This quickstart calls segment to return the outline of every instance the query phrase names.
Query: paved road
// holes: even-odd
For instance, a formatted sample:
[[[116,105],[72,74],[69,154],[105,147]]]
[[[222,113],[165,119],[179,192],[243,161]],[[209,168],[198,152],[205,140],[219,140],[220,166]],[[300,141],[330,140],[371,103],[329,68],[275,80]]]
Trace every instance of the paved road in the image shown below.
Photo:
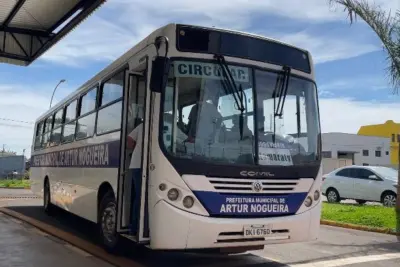
[[[110,267],[112,266],[86,253],[68,245],[60,240],[49,236],[26,224],[20,222],[0,213],[0,265],[6,267],[28,266],[37,267],[51,267],[55,266],[60,267],[80,266],[91,267]]]
[[[146,266],[189,266],[206,266],[210,267],[227,266],[233,267],[237,266],[252,267],[334,267],[338,266],[371,267],[400,267],[400,244],[394,236],[342,229],[322,226],[319,241],[307,244],[297,244],[277,245],[266,247],[264,251],[232,256],[211,256],[175,253],[164,253],[151,251],[144,249],[125,255]],[[93,225],[60,211],[52,218],[44,215],[40,207],[41,199],[15,199],[7,202],[10,208],[23,214],[70,232],[89,240],[94,240]],[[81,263],[75,266],[87,266],[83,258]],[[47,257],[47,253],[42,253],[42,257]],[[0,231],[0,240],[3,238]],[[0,206],[2,201],[0,196]]]

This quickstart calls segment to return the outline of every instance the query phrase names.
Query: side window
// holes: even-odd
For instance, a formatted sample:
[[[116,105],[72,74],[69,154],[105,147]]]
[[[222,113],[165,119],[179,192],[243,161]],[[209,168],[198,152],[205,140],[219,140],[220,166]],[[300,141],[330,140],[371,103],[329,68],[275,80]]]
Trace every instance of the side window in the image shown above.
[[[99,110],[98,115],[97,124],[97,128],[96,130],[97,134],[101,134],[109,132],[118,130],[121,128],[122,106],[122,100],[111,105],[106,107]]]
[[[65,123],[67,123],[76,119],[76,112],[77,104],[77,100],[76,100],[72,102],[67,106],[66,110]]]
[[[36,150],[41,148],[41,143],[43,132],[43,122],[39,122],[37,125],[36,129],[35,138],[35,142],[34,149]]]
[[[76,125],[76,118],[77,100],[75,100],[68,105],[65,110],[65,123],[63,127],[62,138],[62,143],[71,142],[74,140],[75,131]]]
[[[55,115],[54,122],[54,129],[55,129],[63,124],[63,119],[64,109],[62,109],[58,111],[57,112]]]
[[[43,137],[42,139],[41,146],[42,148],[46,148],[49,147],[50,143],[50,136],[53,124],[53,120],[54,116],[52,115],[45,120],[44,131]]]
[[[364,179],[369,179],[370,174],[371,175],[375,175],[374,174],[372,171],[365,169],[358,169],[357,173],[357,177],[355,178]]]
[[[350,173],[350,169],[343,169],[341,170],[336,173],[336,176],[349,177],[351,177]]]
[[[81,98],[79,111],[79,116],[85,115],[86,114],[90,112],[95,110],[96,106],[97,94],[97,87],[90,89],[86,94],[84,94]]]
[[[117,74],[113,77],[105,82],[102,87],[101,100],[101,106],[107,105],[107,104],[112,102],[123,97],[124,80],[125,76],[125,71],[122,71]]]
[[[51,146],[54,146],[60,144],[61,140],[61,132],[62,128],[61,126],[63,123],[63,119],[64,109],[58,110],[54,117],[54,124],[53,129],[51,133],[50,142],[51,142]]]
[[[76,140],[87,138],[93,136],[96,116],[96,112],[93,112],[96,110],[97,96],[97,87],[90,89],[85,95],[81,96],[81,100],[79,104],[79,117],[81,117],[77,120],[76,129],[76,135],[75,133]]]
[[[77,140],[82,139],[93,136],[94,132],[95,121],[96,117],[96,113],[95,112],[78,119],[76,129],[76,138]]]
[[[122,101],[124,84],[125,70],[117,74],[113,77],[105,82],[102,87],[101,94],[100,107],[98,113],[96,133],[98,134],[102,134],[114,131],[120,130],[121,126],[122,112]],[[107,105],[111,103],[114,104]]]

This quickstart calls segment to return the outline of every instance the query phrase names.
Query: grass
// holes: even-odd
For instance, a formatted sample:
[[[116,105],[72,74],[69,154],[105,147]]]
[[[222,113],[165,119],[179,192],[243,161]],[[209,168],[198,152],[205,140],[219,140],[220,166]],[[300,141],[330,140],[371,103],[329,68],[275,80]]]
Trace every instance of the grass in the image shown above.
[[[0,180],[0,187],[6,187],[10,188],[17,187],[30,187],[30,183],[29,180],[11,179],[13,180]]]
[[[323,203],[322,210],[322,214],[321,218],[325,220],[333,221],[343,223],[359,225],[376,228],[387,229],[392,231],[396,231],[396,215],[395,208],[391,208],[380,206],[365,205],[349,204],[341,204]]]

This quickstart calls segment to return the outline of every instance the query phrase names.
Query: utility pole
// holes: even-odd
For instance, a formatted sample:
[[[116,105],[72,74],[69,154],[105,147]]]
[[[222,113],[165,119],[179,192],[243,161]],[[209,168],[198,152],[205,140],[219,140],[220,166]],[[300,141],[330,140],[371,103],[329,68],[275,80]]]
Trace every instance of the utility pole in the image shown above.
[[[396,207],[398,219],[398,224],[400,224],[400,139],[400,135],[397,135],[398,139],[397,145],[398,155],[398,173],[397,190],[397,194]],[[400,229],[400,225],[398,226]]]

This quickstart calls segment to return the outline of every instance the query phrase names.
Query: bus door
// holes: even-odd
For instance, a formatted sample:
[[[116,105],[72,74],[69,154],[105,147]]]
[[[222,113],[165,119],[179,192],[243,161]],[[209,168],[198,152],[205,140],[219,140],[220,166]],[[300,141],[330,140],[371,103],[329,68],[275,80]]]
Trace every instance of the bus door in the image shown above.
[[[120,176],[118,182],[118,205],[117,228],[118,232],[132,236],[136,241],[140,241],[139,234],[140,211],[142,210],[141,199],[143,172],[146,162],[142,160],[147,154],[145,149],[143,149],[144,133],[143,129],[147,126],[145,121],[146,109],[146,85],[145,78],[142,74],[129,72],[125,80],[126,88],[124,95],[123,122],[121,141],[121,152]]]

